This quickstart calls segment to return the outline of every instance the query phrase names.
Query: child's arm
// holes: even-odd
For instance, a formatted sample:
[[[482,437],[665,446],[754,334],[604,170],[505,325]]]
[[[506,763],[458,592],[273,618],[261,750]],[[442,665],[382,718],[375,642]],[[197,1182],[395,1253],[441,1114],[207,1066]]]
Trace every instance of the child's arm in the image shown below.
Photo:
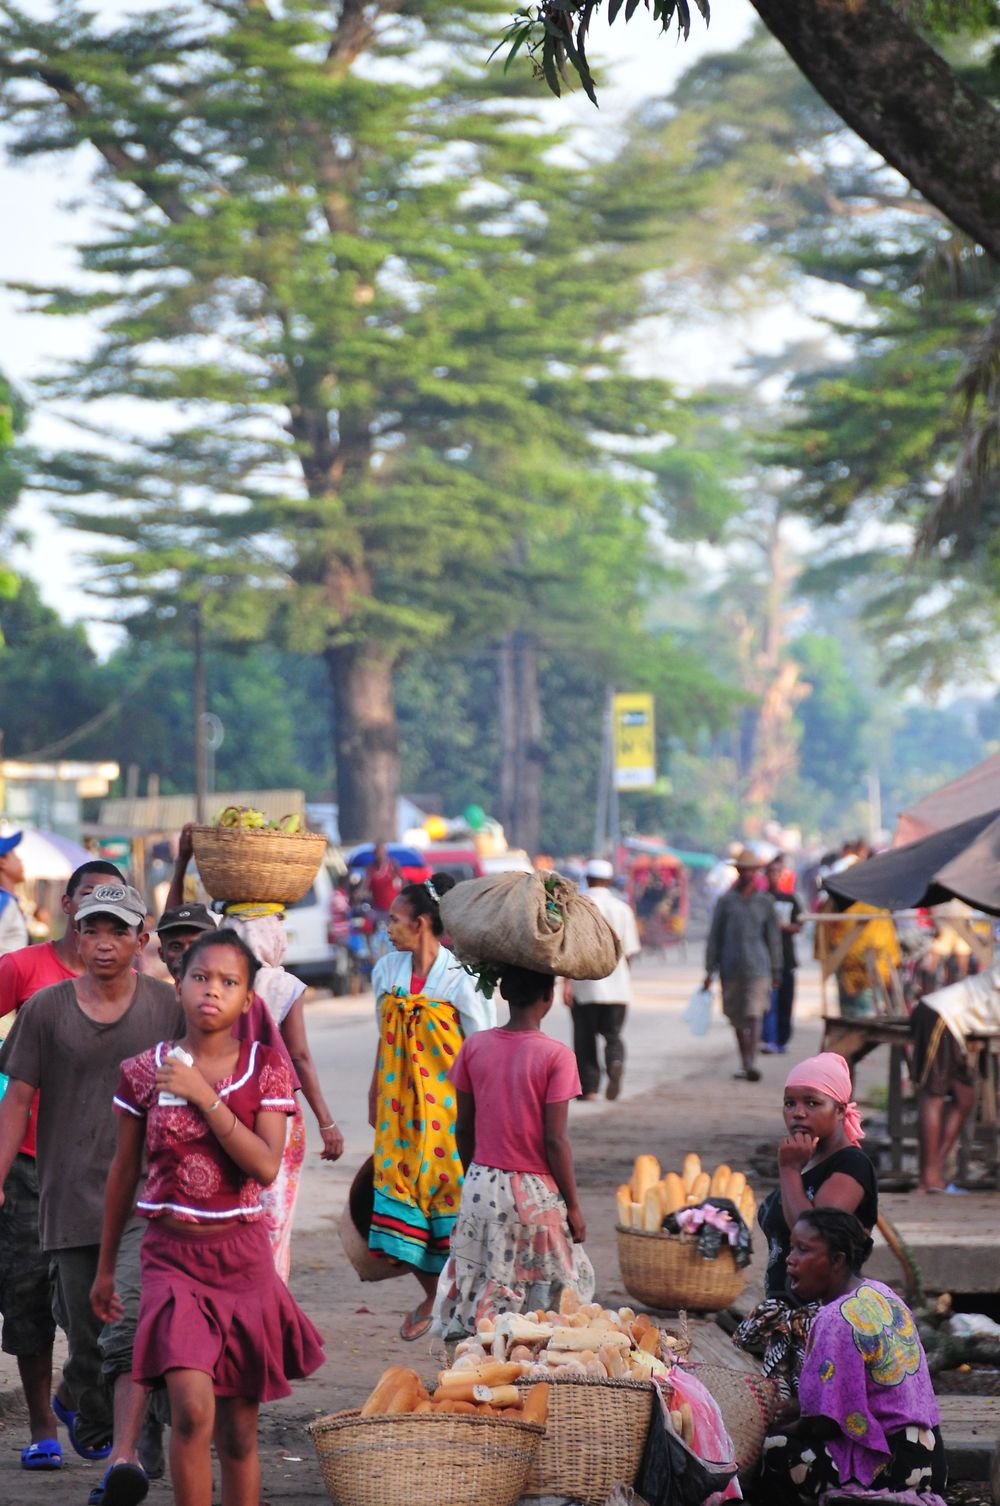
[[[559,1102],[547,1103],[545,1107],[544,1138],[546,1156],[556,1184],[566,1203],[569,1225],[574,1241],[582,1243],[586,1237],[586,1226],[578,1201],[572,1155],[567,1132],[568,1114],[568,1100]]]
[[[271,1109],[257,1111],[253,1129],[246,1126],[196,1067],[187,1065],[175,1057],[166,1056],[156,1074],[156,1087],[180,1095],[202,1112],[207,1124],[228,1155],[242,1171],[264,1185],[272,1183],[279,1168],[287,1134],[287,1114]]]
[[[458,1089],[457,1093],[456,1144],[463,1167],[467,1169],[474,1158],[475,1140],[475,1100],[472,1094]]]
[[[114,1289],[116,1260],[123,1231],[133,1211],[136,1189],[141,1173],[146,1124],[144,1117],[123,1114],[119,1119],[117,1149],[106,1182],[105,1209],[97,1272],[90,1294],[92,1309],[105,1323],[121,1317],[123,1310],[121,1301]]]
[[[302,999],[298,997],[280,1025],[281,1034],[306,1099],[317,1120],[323,1143],[321,1156],[324,1160],[335,1161],[343,1154],[344,1146],[343,1136],[328,1107],[322,1091],[317,1070],[309,1046],[306,1032]]]

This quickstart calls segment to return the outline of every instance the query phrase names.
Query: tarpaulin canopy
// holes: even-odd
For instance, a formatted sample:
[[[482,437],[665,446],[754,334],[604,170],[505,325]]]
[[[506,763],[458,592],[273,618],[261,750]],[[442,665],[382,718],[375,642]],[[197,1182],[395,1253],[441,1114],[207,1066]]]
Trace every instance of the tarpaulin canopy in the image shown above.
[[[900,814],[893,842],[894,847],[909,844],[929,834],[996,810],[1000,807],[1000,754],[995,754],[930,793]]]
[[[858,901],[891,912],[938,904],[957,897],[980,911],[1000,915],[1000,808],[995,808],[916,841],[892,849],[825,878],[824,886],[841,908]]]

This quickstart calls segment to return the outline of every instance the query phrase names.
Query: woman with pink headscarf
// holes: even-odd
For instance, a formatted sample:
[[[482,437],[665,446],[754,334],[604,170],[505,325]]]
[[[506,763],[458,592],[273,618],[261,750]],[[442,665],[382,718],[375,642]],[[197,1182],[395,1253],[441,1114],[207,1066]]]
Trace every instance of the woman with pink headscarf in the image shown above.
[[[762,1356],[765,1375],[773,1375],[789,1395],[794,1389],[815,1304],[802,1306],[788,1289],[786,1267],[792,1228],[803,1213],[815,1206],[832,1207],[855,1215],[869,1233],[878,1217],[877,1175],[870,1159],[858,1146],[864,1135],[846,1060],[837,1053],[825,1052],[804,1060],[787,1075],[782,1106],[787,1134],[778,1147],[779,1187],[761,1203],[757,1220],[769,1243],[764,1301],[742,1322],[733,1338],[738,1347]]]

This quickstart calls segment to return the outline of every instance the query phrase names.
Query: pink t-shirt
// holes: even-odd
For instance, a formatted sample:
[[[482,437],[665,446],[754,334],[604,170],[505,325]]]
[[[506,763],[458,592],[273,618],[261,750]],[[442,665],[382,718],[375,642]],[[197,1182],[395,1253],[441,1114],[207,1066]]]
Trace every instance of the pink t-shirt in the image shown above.
[[[476,1033],[466,1039],[448,1076],[457,1090],[471,1094],[475,1100],[475,1159],[478,1164],[514,1171],[551,1175],[544,1142],[545,1104],[565,1102],[581,1094],[581,1085],[573,1052],[541,1031],[512,1031],[496,1028]]]

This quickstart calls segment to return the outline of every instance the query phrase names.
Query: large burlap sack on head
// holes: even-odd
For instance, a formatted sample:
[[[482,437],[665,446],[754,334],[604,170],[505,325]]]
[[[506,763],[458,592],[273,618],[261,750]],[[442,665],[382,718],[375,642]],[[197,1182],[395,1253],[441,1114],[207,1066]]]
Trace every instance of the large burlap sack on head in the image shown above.
[[[467,963],[493,962],[506,963],[579,980],[606,978],[615,968],[622,948],[612,928],[594,904],[565,879],[553,874],[509,872],[461,882],[441,898],[441,918],[457,958]]]

